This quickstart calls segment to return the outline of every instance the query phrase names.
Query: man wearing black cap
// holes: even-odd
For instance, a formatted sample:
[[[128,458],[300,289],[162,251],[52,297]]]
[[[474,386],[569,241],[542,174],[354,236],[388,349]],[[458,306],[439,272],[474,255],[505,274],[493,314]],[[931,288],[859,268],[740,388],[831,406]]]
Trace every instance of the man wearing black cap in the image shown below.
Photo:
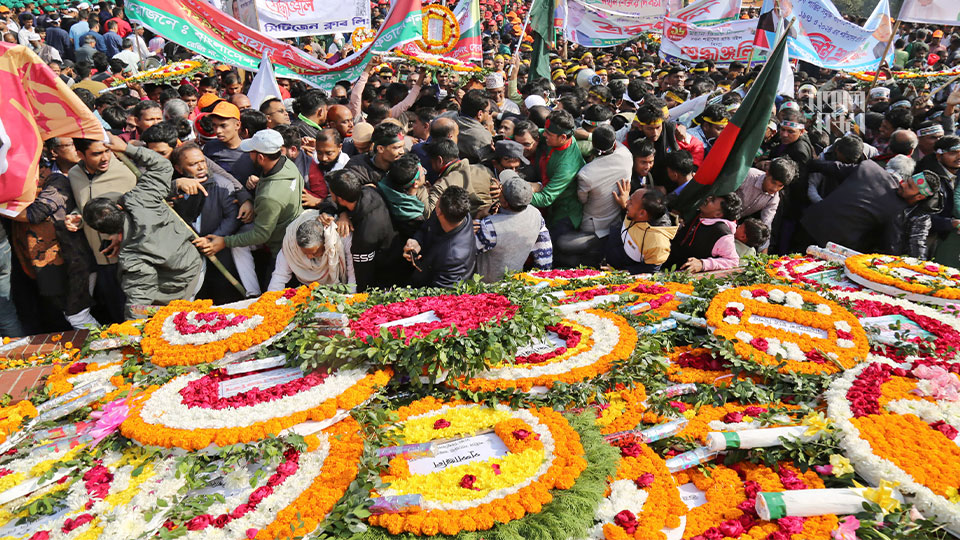
[[[530,163],[524,156],[524,147],[520,143],[510,140],[502,140],[495,143],[495,150],[493,158],[485,162],[484,164],[496,178],[505,170],[512,170],[518,172],[522,177],[526,178],[526,173],[531,172],[525,170]]]

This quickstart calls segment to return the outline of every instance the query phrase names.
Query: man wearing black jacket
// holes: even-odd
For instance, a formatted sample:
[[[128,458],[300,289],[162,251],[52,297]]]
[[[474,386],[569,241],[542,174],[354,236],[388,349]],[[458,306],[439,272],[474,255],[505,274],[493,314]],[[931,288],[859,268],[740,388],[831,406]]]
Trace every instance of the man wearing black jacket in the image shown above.
[[[389,275],[393,263],[399,263],[398,257],[392,255],[399,250],[392,249],[396,233],[393,227],[388,209],[382,197],[374,186],[363,185],[355,172],[348,169],[342,169],[328,174],[326,178],[332,198],[321,206],[320,211],[337,215],[336,209],[329,207],[331,200],[341,211],[345,211],[353,227],[351,250],[355,271],[357,291],[362,292],[369,287],[390,285],[392,281]]]
[[[470,202],[467,190],[458,186],[449,186],[440,196],[434,213],[414,236],[404,246],[403,255],[416,269],[412,277],[412,284],[417,287],[429,286],[451,288],[461,281],[473,275],[477,254],[476,240],[469,213]]]

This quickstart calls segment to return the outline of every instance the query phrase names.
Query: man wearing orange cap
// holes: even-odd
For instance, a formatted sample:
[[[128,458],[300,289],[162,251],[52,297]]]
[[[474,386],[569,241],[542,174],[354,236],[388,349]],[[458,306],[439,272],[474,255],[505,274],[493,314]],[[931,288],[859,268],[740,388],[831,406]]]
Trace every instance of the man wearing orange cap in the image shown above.
[[[210,114],[216,139],[207,143],[203,148],[204,154],[219,165],[229,173],[233,174],[234,165],[245,154],[239,148],[242,141],[240,134],[240,113],[238,108],[230,102],[220,101],[214,107]],[[248,179],[240,178],[241,184]]]

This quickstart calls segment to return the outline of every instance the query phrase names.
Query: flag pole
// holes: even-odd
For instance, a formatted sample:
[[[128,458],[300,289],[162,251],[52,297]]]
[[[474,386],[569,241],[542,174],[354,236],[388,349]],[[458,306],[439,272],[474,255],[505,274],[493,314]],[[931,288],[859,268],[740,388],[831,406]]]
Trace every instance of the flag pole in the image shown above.
[[[521,48],[523,41],[526,36],[526,30],[529,24],[531,16],[536,0],[532,0],[526,14],[524,22],[522,27],[521,32],[514,55],[514,64],[521,54]]]
[[[890,37],[886,44],[877,68],[872,82],[867,92],[867,95],[877,85],[879,78],[880,72],[886,61],[887,55],[895,37],[901,22],[899,18],[894,24],[892,28]]]

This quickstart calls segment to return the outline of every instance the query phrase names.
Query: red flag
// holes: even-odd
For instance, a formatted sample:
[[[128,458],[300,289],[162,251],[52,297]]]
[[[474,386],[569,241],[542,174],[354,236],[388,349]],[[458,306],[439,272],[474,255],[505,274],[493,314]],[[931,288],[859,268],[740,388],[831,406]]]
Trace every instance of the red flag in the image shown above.
[[[34,200],[39,176],[39,161],[44,140],[55,137],[73,137],[103,140],[104,133],[99,121],[77,96],[49,68],[35,53],[23,46],[0,42],[0,214],[15,216]]]

